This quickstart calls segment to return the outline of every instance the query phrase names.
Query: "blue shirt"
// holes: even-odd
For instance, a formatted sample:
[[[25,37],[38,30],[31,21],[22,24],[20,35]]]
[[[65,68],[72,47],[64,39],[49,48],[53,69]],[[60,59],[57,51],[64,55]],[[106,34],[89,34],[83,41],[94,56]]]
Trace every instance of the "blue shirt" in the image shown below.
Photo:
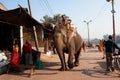
[[[113,53],[115,50],[115,48],[119,49],[120,52],[120,49],[117,45],[113,40],[109,39],[109,40],[105,42],[105,46],[106,52]]]

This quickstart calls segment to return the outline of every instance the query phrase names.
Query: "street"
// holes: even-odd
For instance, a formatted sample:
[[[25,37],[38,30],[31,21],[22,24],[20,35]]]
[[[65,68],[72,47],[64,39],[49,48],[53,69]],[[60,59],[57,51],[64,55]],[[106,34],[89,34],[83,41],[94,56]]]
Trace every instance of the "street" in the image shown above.
[[[67,71],[58,71],[58,70],[60,67],[60,61],[57,54],[51,55],[42,54],[41,57],[42,62],[43,60],[43,69],[41,70],[35,70],[34,74],[30,77],[28,77],[29,70],[24,71],[24,73],[16,73],[10,72],[12,73],[0,75],[0,80],[120,80],[120,72],[115,70],[115,72],[110,72],[108,73],[104,70],[106,70],[105,59],[102,59],[103,55],[103,53],[102,52],[98,52],[97,48],[90,48],[92,49],[87,49],[86,52],[84,52],[82,51],[80,58],[80,66],[76,67],[71,70]],[[67,53],[66,56],[67,58]]]

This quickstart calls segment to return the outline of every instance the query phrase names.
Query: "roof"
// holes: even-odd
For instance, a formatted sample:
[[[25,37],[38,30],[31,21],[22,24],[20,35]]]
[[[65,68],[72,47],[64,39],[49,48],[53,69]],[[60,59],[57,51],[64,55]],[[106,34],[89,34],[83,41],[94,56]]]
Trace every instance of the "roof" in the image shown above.
[[[1,2],[0,4],[0,9],[4,10],[8,10],[7,9]]]
[[[21,8],[17,8],[12,10],[8,10],[6,11],[0,10],[0,22],[4,23],[13,24],[19,26],[24,26],[28,27],[37,26],[42,26],[42,24],[40,23],[31,16],[29,15],[26,9],[26,8],[19,7]]]

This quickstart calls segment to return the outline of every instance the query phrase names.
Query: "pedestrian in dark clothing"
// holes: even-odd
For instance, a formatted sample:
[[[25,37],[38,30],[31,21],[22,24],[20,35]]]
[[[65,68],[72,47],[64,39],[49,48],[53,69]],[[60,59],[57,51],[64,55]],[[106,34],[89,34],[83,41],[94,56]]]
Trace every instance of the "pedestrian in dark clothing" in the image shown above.
[[[30,43],[26,40],[26,41],[23,46],[23,53],[25,56],[25,64],[28,65],[32,65],[33,64],[32,53],[32,47]]]
[[[119,50],[120,52],[120,49],[117,45],[112,39],[112,37],[113,36],[109,35],[109,39],[105,42],[105,46],[106,60],[106,64],[107,68],[106,71],[114,71],[114,67],[112,61],[113,61],[113,57],[115,50],[115,48]]]

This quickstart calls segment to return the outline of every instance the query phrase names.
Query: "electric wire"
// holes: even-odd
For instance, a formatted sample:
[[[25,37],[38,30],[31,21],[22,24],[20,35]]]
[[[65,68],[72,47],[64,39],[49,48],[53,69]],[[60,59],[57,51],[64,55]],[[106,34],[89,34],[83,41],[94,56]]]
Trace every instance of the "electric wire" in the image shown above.
[[[40,1],[41,0],[38,0],[38,2],[41,8],[45,15],[49,15],[44,6]]]
[[[44,0],[46,4],[46,7],[47,5],[49,9],[51,14],[52,14],[53,16],[54,12],[49,3],[48,0]]]
[[[52,13],[51,9],[46,0],[43,0],[43,2],[50,15],[52,15]]]
[[[107,3],[105,3],[101,8],[94,19],[93,20],[93,21],[97,20],[100,15],[101,13],[102,15],[102,12],[107,5]]]
[[[47,13],[50,17],[51,14],[49,9],[47,5],[44,0],[41,0],[41,3],[44,7],[47,12]]]
[[[40,5],[40,6],[44,12],[46,16],[47,15],[50,15],[50,13],[47,8],[45,4],[44,5],[44,1],[40,0],[38,0],[38,1]]]

